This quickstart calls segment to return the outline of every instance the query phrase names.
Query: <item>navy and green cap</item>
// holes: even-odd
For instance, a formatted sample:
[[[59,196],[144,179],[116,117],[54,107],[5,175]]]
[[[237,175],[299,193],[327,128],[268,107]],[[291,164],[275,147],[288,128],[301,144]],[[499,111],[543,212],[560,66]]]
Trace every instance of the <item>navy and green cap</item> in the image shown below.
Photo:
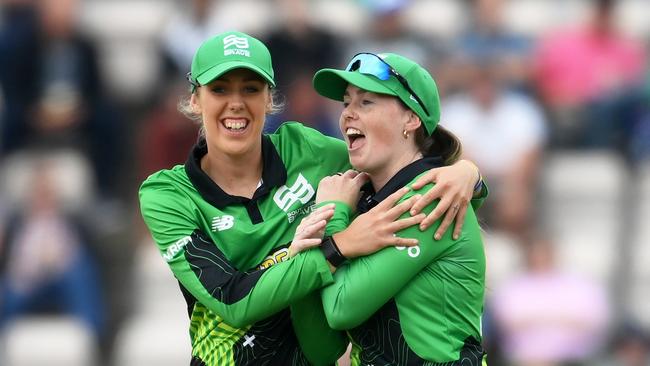
[[[193,86],[205,85],[232,69],[242,68],[250,69],[261,76],[274,88],[275,84],[271,56],[267,47],[259,40],[245,33],[234,31],[229,31],[217,35],[204,42],[197,50],[192,60],[191,71],[188,75],[188,79]]]
[[[314,88],[321,95],[334,100],[342,101],[345,90],[349,84],[371,92],[396,96],[409,108],[419,116],[428,134],[432,134],[440,119],[440,100],[436,84],[429,72],[415,62],[405,57],[390,53],[375,54],[369,53],[360,53],[353,57],[345,70],[333,69],[321,69],[315,75],[313,81]]]

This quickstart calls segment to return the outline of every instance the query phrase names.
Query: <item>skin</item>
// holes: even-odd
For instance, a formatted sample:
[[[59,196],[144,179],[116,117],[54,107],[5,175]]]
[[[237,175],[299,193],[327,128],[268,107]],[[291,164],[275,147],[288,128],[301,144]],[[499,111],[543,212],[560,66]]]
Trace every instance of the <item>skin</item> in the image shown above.
[[[349,171],[342,174],[322,178],[317,191],[316,203],[332,200],[342,201],[354,208],[359,198],[361,186],[370,179],[376,191],[380,189],[403,167],[423,157],[414,139],[415,132],[421,125],[421,121],[415,113],[401,104],[395,97],[369,92],[349,84],[344,94],[343,109],[338,123],[347,144],[350,161],[354,168],[364,173]],[[445,205],[446,209],[436,210],[428,217],[423,214],[418,214],[425,205],[419,194],[395,206],[401,197],[408,192],[410,188],[405,187],[390,196],[376,207],[383,209],[380,213],[371,211],[356,218],[349,227],[356,230],[343,231],[333,235],[341,253],[349,258],[349,253],[356,255],[354,245],[367,240],[377,240],[380,246],[382,239],[409,226],[420,223],[423,230],[434,222],[446,211],[448,212],[443,221],[444,229],[436,231],[435,238],[439,239],[457,213],[463,221],[467,205],[471,197],[465,195],[440,201],[438,206]],[[298,229],[303,237],[312,239],[321,237],[327,222],[334,212],[328,207],[324,207],[302,221]],[[437,181],[436,186],[427,193],[429,202],[443,192],[450,193],[451,183],[435,175],[443,169],[460,169],[467,173],[467,167],[463,165],[459,168],[454,166],[430,171],[415,183],[421,187],[431,181]],[[393,222],[401,213],[398,207],[411,207],[411,217]],[[454,204],[455,209],[447,210],[455,199],[465,203],[461,213],[458,204]],[[459,236],[462,225],[462,220],[453,233],[455,238]],[[476,167],[470,162],[465,163],[469,163],[471,173],[476,174]],[[405,245],[417,245],[417,240],[410,239]],[[301,249],[294,248],[295,252],[310,247],[305,244]],[[431,222],[421,225],[425,218]],[[475,178],[466,181],[477,183]],[[465,187],[466,191],[471,191],[471,187]],[[376,232],[377,238],[370,239]],[[335,271],[335,267],[331,266],[330,270]]]
[[[266,114],[271,110],[271,97],[268,85],[255,73],[246,69],[236,69],[201,87],[190,97],[193,110],[201,115],[208,149],[208,153],[201,159],[201,168],[225,191],[230,194],[251,198],[262,176],[261,137]],[[237,130],[229,129],[225,126],[232,123],[243,123],[245,128]],[[240,168],[246,165],[247,169]]]

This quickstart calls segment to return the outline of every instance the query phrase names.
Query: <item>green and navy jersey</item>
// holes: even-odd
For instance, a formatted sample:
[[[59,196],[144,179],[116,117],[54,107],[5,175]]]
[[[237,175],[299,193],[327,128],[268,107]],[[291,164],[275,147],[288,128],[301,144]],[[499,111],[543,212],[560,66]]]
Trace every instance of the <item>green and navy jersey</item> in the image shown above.
[[[232,196],[223,191],[200,169],[200,160],[208,152],[205,141],[199,142],[193,149],[185,165],[154,173],[142,185],[139,192],[142,215],[161,253],[179,282],[188,306],[193,365],[303,365],[309,362],[301,351],[291,321],[288,304],[319,295],[315,290],[333,282],[327,261],[319,250],[309,250],[288,260],[288,246],[301,219],[312,211],[316,188],[321,178],[350,168],[346,146],[343,141],[325,136],[298,123],[285,123],[273,134],[262,136],[263,171],[261,184],[251,198]],[[324,316],[305,326],[325,337],[322,349],[309,344],[306,348],[322,353],[308,357],[310,361],[319,364],[333,363],[347,345],[346,339],[328,329]]]
[[[376,366],[447,365],[481,365],[484,359],[480,328],[484,297],[485,257],[479,226],[473,208],[468,208],[461,235],[457,241],[452,239],[450,229],[439,242],[431,239],[441,220],[423,232],[416,225],[396,233],[402,237],[417,238],[420,245],[412,247],[388,247],[368,256],[357,258],[339,268],[334,275],[334,283],[321,290],[323,307],[330,325],[335,329],[347,329],[353,344],[352,365]],[[374,194],[370,185],[365,186],[371,191],[363,194],[358,206],[358,214],[363,213],[402,187],[411,185],[421,173],[440,164],[437,158],[423,158],[401,169],[385,186]],[[338,202],[334,216],[326,228],[329,234],[345,229],[350,219],[350,208]],[[420,189],[409,192],[402,200],[429,190],[434,185],[430,184]],[[429,214],[438,202],[434,202],[422,211]],[[482,198],[472,203],[480,204]]]

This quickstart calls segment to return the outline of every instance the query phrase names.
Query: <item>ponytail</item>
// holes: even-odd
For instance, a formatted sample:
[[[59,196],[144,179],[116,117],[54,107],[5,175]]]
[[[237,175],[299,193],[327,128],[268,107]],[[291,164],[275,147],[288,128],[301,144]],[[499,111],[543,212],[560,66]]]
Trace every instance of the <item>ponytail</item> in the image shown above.
[[[440,156],[442,159],[445,165],[451,165],[460,159],[462,152],[462,145],[460,141],[453,133],[439,125],[438,125],[431,136],[428,136],[426,131],[422,125],[415,133],[415,141],[421,152],[426,156]]]

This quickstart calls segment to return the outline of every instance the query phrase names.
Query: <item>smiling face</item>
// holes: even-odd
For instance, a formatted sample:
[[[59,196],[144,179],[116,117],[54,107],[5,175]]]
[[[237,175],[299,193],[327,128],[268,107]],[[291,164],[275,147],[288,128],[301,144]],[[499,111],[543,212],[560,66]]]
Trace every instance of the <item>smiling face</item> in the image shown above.
[[[266,114],[271,109],[271,97],[268,85],[258,74],[247,69],[236,69],[226,73],[209,83],[201,87],[192,96],[191,100],[192,106],[196,112],[201,114],[208,148],[210,154],[219,153],[235,158],[241,157],[251,153],[256,154],[261,154],[261,136]]]
[[[411,110],[404,107],[396,97],[366,91],[348,84],[344,96],[344,107],[339,122],[342,133],[347,143],[350,160],[355,169],[369,173],[371,176],[393,174],[412,161],[418,150],[415,144],[413,132],[420,126],[420,121]],[[404,139],[403,134],[405,130],[410,134],[409,139]]]

